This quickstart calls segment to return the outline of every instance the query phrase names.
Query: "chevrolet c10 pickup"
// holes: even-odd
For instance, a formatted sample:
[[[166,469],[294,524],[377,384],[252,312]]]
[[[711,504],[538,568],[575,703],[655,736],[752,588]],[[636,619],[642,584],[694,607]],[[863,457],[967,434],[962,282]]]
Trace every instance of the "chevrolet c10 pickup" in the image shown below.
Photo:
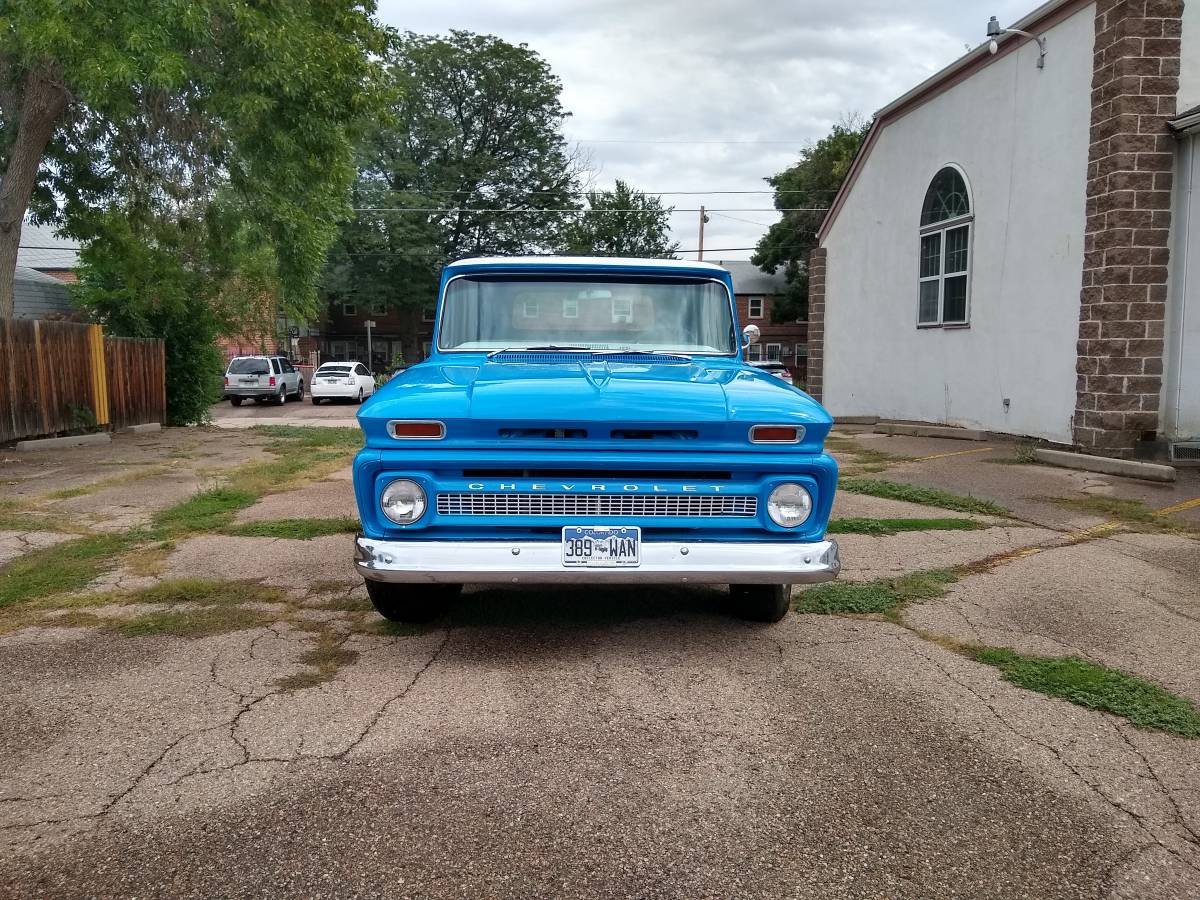
[[[833,419],[811,396],[746,362],[744,349],[758,337],[755,325],[739,332],[731,275],[717,265],[677,260],[537,257],[470,259],[447,265],[441,278],[431,356],[387,383],[357,413],[366,440],[354,463],[354,486],[362,530],[356,540],[356,566],[380,615],[395,621],[421,621],[435,617],[465,584],[729,584],[732,609],[750,620],[779,621],[789,609],[792,585],[833,580],[840,570],[837,544],[824,538],[837,482],[837,463],[822,450]]]

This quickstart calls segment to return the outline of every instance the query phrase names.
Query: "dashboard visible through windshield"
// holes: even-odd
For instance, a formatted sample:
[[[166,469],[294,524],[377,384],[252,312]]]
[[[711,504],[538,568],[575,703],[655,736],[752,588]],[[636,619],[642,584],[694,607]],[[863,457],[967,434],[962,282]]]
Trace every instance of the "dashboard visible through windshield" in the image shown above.
[[[689,278],[665,280],[574,280],[570,279],[460,276],[447,283],[439,333],[439,349],[455,351],[480,350],[484,351],[556,348],[604,351],[632,350],[693,354],[731,355],[737,351],[728,291],[722,282]]]

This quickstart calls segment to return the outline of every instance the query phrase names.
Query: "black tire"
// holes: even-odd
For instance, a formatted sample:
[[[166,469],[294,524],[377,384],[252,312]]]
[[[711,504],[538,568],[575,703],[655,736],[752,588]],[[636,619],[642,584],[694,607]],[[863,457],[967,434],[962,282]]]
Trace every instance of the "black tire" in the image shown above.
[[[243,399],[242,397],[235,397],[230,398],[231,405],[235,407],[239,407],[242,405]]]
[[[302,401],[304,397],[304,383],[301,378],[298,383],[297,391],[296,396],[297,401]]]
[[[364,393],[362,388],[360,386],[357,397],[355,401],[356,404],[360,404],[364,402]]]
[[[275,399],[276,403],[281,406],[286,404],[288,399],[286,385],[281,385],[279,392]]]
[[[372,604],[379,614],[390,621],[406,623],[425,623],[437,618],[445,612],[451,601],[462,591],[462,585],[450,584],[394,584],[370,580],[366,580],[365,584]]]
[[[314,406],[320,404],[322,399],[315,396],[311,396],[311,402]]]
[[[791,606],[792,585],[730,585],[730,594],[735,614],[746,620],[771,623],[779,622],[786,616]]]

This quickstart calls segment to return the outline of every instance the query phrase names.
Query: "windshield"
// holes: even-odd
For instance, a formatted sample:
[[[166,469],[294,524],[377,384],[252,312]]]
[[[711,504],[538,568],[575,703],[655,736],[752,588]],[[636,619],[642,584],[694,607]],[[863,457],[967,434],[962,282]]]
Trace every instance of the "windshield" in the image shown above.
[[[636,350],[682,353],[733,354],[736,348],[728,292],[722,283],[702,279],[646,280],[566,280],[553,278],[464,276],[451,280],[446,287],[438,345],[443,350],[491,350],[559,347],[589,350]]]
[[[253,375],[270,374],[270,369],[269,361],[264,358],[239,358],[234,360],[229,364],[228,374],[247,375]]]
[[[324,365],[317,370],[315,374],[320,375],[329,375],[346,374],[350,373],[350,367],[345,365]]]

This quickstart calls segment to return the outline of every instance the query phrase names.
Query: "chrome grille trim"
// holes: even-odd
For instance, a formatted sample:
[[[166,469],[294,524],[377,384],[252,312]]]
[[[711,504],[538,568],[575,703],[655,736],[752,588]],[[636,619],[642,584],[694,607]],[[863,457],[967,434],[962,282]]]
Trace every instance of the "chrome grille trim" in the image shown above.
[[[756,516],[758,511],[758,497],[742,495],[650,494],[577,494],[452,492],[438,494],[436,499],[437,513],[443,516],[498,516],[511,517],[608,516],[630,518],[711,518],[715,517],[748,518]]]

